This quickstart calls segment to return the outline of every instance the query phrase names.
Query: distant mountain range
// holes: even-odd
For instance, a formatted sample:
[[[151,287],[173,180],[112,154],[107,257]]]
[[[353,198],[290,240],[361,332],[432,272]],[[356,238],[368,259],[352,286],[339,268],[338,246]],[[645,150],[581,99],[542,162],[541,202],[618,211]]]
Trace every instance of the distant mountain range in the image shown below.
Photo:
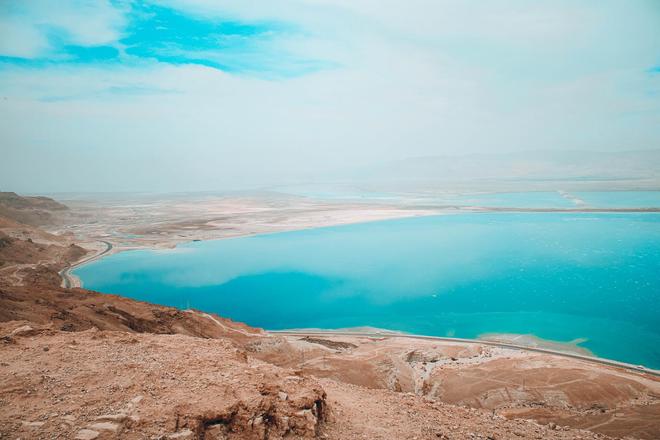
[[[388,186],[435,186],[439,184],[457,186],[480,186],[492,181],[497,186],[505,186],[526,184],[535,189],[554,187],[559,183],[580,188],[593,188],[607,187],[611,189],[660,189],[660,150],[645,150],[643,151],[612,152],[562,151],[547,151],[500,154],[473,154],[462,156],[432,156],[411,158],[387,163],[380,166],[361,170],[350,178],[357,182]]]

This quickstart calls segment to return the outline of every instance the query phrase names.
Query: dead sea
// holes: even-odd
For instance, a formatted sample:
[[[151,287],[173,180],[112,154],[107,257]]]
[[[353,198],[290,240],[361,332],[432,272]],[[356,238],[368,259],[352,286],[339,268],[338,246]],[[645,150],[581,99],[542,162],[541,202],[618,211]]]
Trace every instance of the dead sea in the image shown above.
[[[657,368],[660,364],[659,294],[660,290],[660,215],[653,213],[470,213],[393,220],[189,243],[170,250],[138,250],[112,255],[74,270],[88,288],[161,304],[204,310],[267,329],[306,328],[339,328],[368,326],[420,334],[474,339],[484,334],[530,334],[543,339],[564,343],[580,339],[578,346],[601,357]]]

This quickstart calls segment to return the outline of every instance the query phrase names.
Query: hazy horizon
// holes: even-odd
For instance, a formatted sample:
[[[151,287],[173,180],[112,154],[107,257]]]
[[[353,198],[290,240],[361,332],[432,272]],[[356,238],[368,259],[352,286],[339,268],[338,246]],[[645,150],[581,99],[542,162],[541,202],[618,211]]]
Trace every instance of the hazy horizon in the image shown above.
[[[427,1],[399,2],[328,0],[282,0],[257,5],[233,0],[52,2],[32,1],[0,3],[0,123],[2,150],[0,189],[28,193],[145,191],[149,192],[223,191],[312,182],[398,182],[416,178],[443,181],[502,177],[639,177],[643,187],[658,186],[660,139],[660,3],[651,0],[617,1]],[[601,160],[596,156],[627,152],[636,159],[624,162]],[[489,160],[487,155],[529,157],[531,162]],[[427,158],[456,158],[452,167],[439,161],[422,163]]]

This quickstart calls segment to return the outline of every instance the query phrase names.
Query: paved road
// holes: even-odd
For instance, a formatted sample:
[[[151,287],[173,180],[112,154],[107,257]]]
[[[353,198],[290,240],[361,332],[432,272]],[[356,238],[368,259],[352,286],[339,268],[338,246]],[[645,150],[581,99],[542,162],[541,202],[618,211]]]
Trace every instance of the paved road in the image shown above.
[[[110,242],[101,240],[101,242],[106,245],[106,249],[101,252],[79,261],[71,265],[67,268],[60,271],[60,275],[63,281],[63,287],[68,288],[72,288],[73,283],[70,271],[82,265],[91,261],[99,258],[106,254],[112,250],[113,246]]]
[[[589,362],[621,368],[635,372],[660,377],[660,370],[656,370],[612,360],[575,354],[540,348],[523,346],[512,344],[481,340],[442,337],[419,335],[413,335],[384,332],[366,332],[322,331],[270,330],[269,332],[278,334],[306,336],[355,336],[379,338],[384,338],[401,337],[426,340],[434,340],[486,345],[506,348],[518,350],[524,350],[567,357]]]

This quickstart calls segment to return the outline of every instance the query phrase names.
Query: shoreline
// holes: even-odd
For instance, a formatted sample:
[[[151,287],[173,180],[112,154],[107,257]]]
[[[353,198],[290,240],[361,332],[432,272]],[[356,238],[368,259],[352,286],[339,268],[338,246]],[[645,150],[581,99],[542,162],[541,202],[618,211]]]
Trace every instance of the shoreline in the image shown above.
[[[61,287],[68,288],[82,288],[83,284],[81,279],[70,272],[79,267],[97,260],[110,253],[110,251],[114,248],[113,243],[103,240],[98,241],[106,245],[106,249],[91,256],[75,262],[59,272],[62,279]]]
[[[635,365],[610,359],[584,355],[538,347],[533,347],[502,342],[492,341],[481,339],[470,339],[433,336],[403,333],[387,330],[380,330],[372,332],[368,331],[351,330],[328,330],[316,329],[312,330],[296,329],[283,330],[266,330],[267,333],[295,336],[318,336],[335,337],[339,336],[377,338],[406,338],[424,340],[487,345],[491,346],[516,350],[529,351],[565,357],[618,368],[622,368],[628,371],[660,377],[660,370],[653,369],[640,365]]]
[[[478,335],[476,339],[488,341],[528,347],[552,350],[591,357],[597,357],[592,351],[578,344],[587,340],[578,337],[572,341],[564,342],[541,338],[531,333],[526,334],[506,333],[496,333],[491,332]]]
[[[71,274],[71,271],[82,266],[93,262],[103,257],[127,251],[138,250],[148,250],[153,251],[165,249],[175,249],[180,245],[184,245],[199,242],[204,242],[234,239],[284,233],[303,231],[324,228],[328,228],[361,224],[365,224],[375,222],[400,220],[413,218],[439,216],[454,214],[460,214],[460,212],[423,212],[411,210],[411,214],[372,219],[366,218],[353,221],[322,224],[254,232],[244,232],[231,235],[205,238],[201,239],[193,238],[165,240],[158,242],[151,242],[144,245],[135,244],[131,246],[123,246],[113,245],[109,240],[94,240],[94,241],[106,244],[106,249],[90,257],[84,258],[59,271],[58,273],[62,279],[61,287],[70,288],[82,287],[82,281],[76,276]]]
[[[105,249],[70,265],[59,272],[62,279],[62,288],[83,288],[82,280],[70,272],[75,269],[112,254],[130,250],[142,250],[173,249],[180,245],[204,241],[224,240],[315,229],[337,227],[376,222],[401,220],[413,218],[463,214],[470,213],[562,213],[566,214],[575,213],[660,213],[660,208],[566,208],[492,208],[443,206],[432,208],[441,210],[435,212],[431,211],[422,213],[413,209],[409,215],[372,219],[366,218],[353,221],[311,225],[267,231],[238,233],[234,235],[201,239],[187,239],[179,241],[164,241],[160,243],[149,243],[145,246],[135,246],[119,247],[106,240],[96,240],[106,245]],[[435,336],[399,332],[395,330],[389,330],[365,327],[359,327],[352,329],[300,329],[266,330],[267,333],[298,335],[370,337],[401,337],[417,339],[478,344],[557,355],[615,367],[660,377],[660,370],[606,358],[597,357],[583,347],[579,347],[574,351],[549,348],[565,343],[550,341],[549,346],[543,347],[543,340],[532,334],[524,335],[500,333],[491,333],[472,339]],[[508,340],[507,336],[528,337],[540,344],[536,346],[512,343]]]
[[[368,218],[351,221],[312,225],[266,231],[248,232],[225,236],[204,238],[188,238],[180,240],[153,242],[142,245],[125,246],[119,247],[106,240],[95,240],[106,244],[109,248],[91,257],[79,261],[60,271],[59,275],[63,278],[62,287],[66,287],[67,277],[71,287],[82,287],[82,282],[76,277],[71,275],[70,271],[107,255],[132,250],[146,250],[173,249],[183,244],[259,236],[274,234],[353,225],[387,221],[403,220],[413,218],[464,214],[469,213],[557,213],[561,214],[580,213],[614,213],[660,213],[660,208],[542,208],[526,208],[451,206],[440,206],[432,207],[421,207],[428,210],[427,212],[415,212],[418,208],[411,209],[412,214],[372,219]]]

